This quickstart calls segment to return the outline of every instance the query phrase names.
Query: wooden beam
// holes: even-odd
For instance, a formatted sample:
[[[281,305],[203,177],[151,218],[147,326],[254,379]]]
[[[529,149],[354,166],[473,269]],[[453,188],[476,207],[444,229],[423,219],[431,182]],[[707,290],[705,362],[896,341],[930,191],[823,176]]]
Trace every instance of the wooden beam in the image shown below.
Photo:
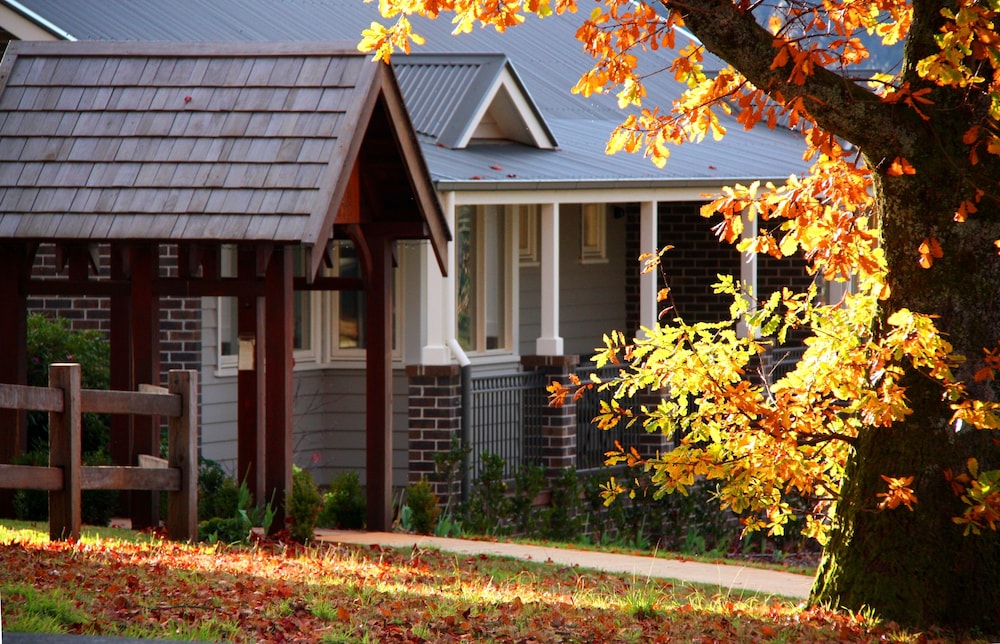
[[[5,489],[28,489],[50,491],[62,490],[63,482],[63,469],[53,467],[0,464],[0,479]]]
[[[6,385],[0,388],[0,409],[27,409],[51,412],[62,412],[64,403],[61,392],[50,389],[20,385]]]
[[[273,502],[278,511],[272,526],[273,531],[282,529],[286,518],[285,507],[292,480],[292,428],[293,372],[293,255],[289,246],[277,246],[272,255],[266,274],[265,317],[265,419],[265,489],[266,499]]]
[[[392,445],[393,441],[392,420],[392,267],[393,261],[392,242],[388,237],[366,238],[372,262],[364,269],[368,275],[367,307],[366,392],[366,433],[367,529],[373,531],[391,531],[392,509]]]
[[[170,416],[180,416],[182,408],[182,402],[178,396],[168,394],[121,391],[95,390],[86,389],[81,391],[82,401],[82,412],[89,413],[126,414],[133,413]]]
[[[81,468],[81,488],[87,490],[165,491],[174,492],[181,490],[182,475],[180,470],[176,468],[129,467],[109,466],[87,466]]]

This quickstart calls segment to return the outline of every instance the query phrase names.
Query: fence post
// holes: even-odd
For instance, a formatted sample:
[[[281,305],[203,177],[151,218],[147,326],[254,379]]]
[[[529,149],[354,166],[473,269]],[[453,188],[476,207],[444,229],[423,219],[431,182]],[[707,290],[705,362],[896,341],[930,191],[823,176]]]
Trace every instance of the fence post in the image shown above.
[[[56,363],[49,367],[49,387],[63,390],[63,412],[49,412],[49,466],[63,469],[63,484],[61,490],[49,492],[50,539],[57,540],[69,538],[78,539],[80,535],[81,521],[81,368],[79,364]]]
[[[178,541],[196,541],[198,525],[197,508],[198,467],[197,448],[198,441],[197,432],[197,372],[189,370],[171,370],[168,375],[168,388],[170,393],[182,396],[181,416],[168,418],[168,467],[179,468],[181,475],[181,485],[179,491],[168,493],[168,515],[167,526],[169,538]]]

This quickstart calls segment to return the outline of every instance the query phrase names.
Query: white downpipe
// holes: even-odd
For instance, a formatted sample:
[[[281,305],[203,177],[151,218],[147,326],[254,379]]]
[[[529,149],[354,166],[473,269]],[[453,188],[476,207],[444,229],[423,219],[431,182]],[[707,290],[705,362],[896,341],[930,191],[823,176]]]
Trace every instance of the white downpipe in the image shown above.
[[[460,367],[465,367],[471,365],[471,362],[467,355],[462,348],[456,338],[450,338],[448,344],[453,356],[458,362]]]

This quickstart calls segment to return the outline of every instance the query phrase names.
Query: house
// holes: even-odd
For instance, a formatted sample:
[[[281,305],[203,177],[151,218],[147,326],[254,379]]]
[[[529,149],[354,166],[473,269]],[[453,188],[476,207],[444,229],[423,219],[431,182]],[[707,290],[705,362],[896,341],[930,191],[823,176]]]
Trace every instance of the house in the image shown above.
[[[745,131],[734,122],[725,140],[678,147],[662,171],[638,155],[605,155],[607,136],[624,119],[613,96],[578,96],[568,91],[590,63],[573,36],[583,17],[574,14],[529,21],[501,35],[484,29],[453,38],[449,21],[414,19],[414,30],[428,39],[413,55],[392,58],[403,98],[452,239],[444,254],[445,274],[427,243],[403,242],[396,247],[392,349],[392,485],[400,486],[434,472],[433,455],[464,434],[475,450],[497,451],[514,465],[525,459],[543,463],[552,472],[568,466],[588,467],[604,451],[583,411],[545,408],[543,383],[568,376],[612,328],[634,333],[657,320],[657,275],[640,275],[638,256],[668,243],[677,248],[664,261],[679,312],[689,319],[715,320],[729,309],[710,289],[719,272],[739,275],[761,293],[809,279],[800,268],[759,259],[745,261],[731,248],[719,245],[699,211],[707,196],[729,184],[783,179],[805,170],[800,139],[786,131]],[[15,39],[186,41],[284,41],[289,48],[328,41],[354,42],[377,15],[376,5],[355,0],[287,0],[281,3],[234,0],[129,0],[0,0],[0,26]],[[294,305],[294,459],[325,485],[336,472],[362,469],[366,459],[365,416],[366,347],[374,346],[364,330],[373,305],[355,291],[296,291]],[[239,393],[240,332],[233,298],[201,297],[185,342],[196,349],[184,358],[202,371],[202,454],[236,467],[237,407],[248,403]],[[668,73],[673,51],[644,52],[650,103],[666,104],[682,90]],[[349,279],[357,276],[359,256],[351,242],[336,242],[323,276]],[[231,250],[223,249],[223,271],[237,261]],[[461,363],[472,376],[463,387]],[[385,175],[383,185],[392,186],[399,178]]]

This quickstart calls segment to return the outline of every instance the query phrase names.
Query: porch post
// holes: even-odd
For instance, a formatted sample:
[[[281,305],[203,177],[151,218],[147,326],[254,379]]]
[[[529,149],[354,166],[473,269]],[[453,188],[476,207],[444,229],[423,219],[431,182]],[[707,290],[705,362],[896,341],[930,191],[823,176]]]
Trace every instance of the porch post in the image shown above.
[[[3,305],[0,309],[0,353],[6,358],[0,361],[0,383],[27,385],[27,297],[20,287],[30,271],[26,244],[6,244],[0,247],[0,273],[7,278],[0,280],[0,301]],[[8,463],[27,449],[27,412],[3,409],[0,413],[0,463]],[[13,492],[0,489],[0,516],[13,516]]]
[[[448,276],[442,275],[432,248],[428,244],[422,251],[424,278],[423,314],[425,319],[426,337],[421,352],[420,365],[448,365],[452,363],[452,356],[448,344],[449,340],[455,337],[455,270],[454,243],[449,243],[447,251]],[[453,191],[442,194],[442,205],[449,230],[454,230],[455,209]]]
[[[259,296],[240,296],[237,300],[237,334],[240,342],[237,382],[238,396],[237,479],[243,482],[244,478],[256,504],[267,503],[265,480],[265,390],[265,356],[264,351],[266,344],[263,301]],[[260,277],[258,269],[260,265],[258,253],[263,252],[259,247],[241,245],[237,251],[237,275],[241,281],[249,281]]]
[[[135,391],[136,385],[133,379],[132,363],[132,305],[130,293],[114,293],[109,298],[110,317],[109,321],[110,375],[109,383],[112,390],[125,391]],[[131,427],[131,417],[124,415],[112,415],[110,419],[110,451],[113,464],[120,466],[134,466],[130,459],[132,452]],[[110,276],[112,280],[129,280],[131,276],[132,246],[124,243],[110,243]],[[123,491],[119,496],[121,514],[131,517],[131,494]]]
[[[655,270],[640,274],[639,289],[640,297],[638,337],[644,337],[641,328],[653,328],[657,322],[658,303],[657,299],[659,270]],[[640,223],[639,250],[640,254],[653,253],[658,252],[658,203],[654,201],[640,203]]]
[[[159,244],[133,244],[131,256],[132,355],[133,375],[133,389],[143,384],[160,385],[160,346],[159,301],[153,290],[153,281],[159,277]],[[138,465],[138,454],[160,457],[160,418],[155,416],[132,416],[131,449],[129,465]],[[131,496],[131,515],[133,528],[138,529],[158,526],[160,519],[159,505],[160,495],[154,491],[132,491]]]
[[[559,203],[542,204],[540,213],[541,223],[540,255],[541,265],[541,332],[536,341],[536,353],[540,356],[555,356],[563,354],[563,339],[559,334]]]
[[[264,467],[264,498],[260,501],[272,501],[277,512],[272,526],[273,531],[280,531],[285,524],[287,496],[290,491],[292,481],[293,327],[293,255],[289,246],[276,246],[268,263],[265,275],[265,297],[264,308],[266,345],[264,349],[265,369],[263,395],[265,399],[265,426],[263,431],[265,456]]]
[[[366,391],[366,459],[367,529],[371,531],[387,531],[391,529],[392,509],[392,449],[393,443],[392,420],[392,271],[393,265],[392,240],[384,235],[367,237],[371,257],[371,265],[368,269],[367,314],[368,333],[366,355],[367,386]]]

